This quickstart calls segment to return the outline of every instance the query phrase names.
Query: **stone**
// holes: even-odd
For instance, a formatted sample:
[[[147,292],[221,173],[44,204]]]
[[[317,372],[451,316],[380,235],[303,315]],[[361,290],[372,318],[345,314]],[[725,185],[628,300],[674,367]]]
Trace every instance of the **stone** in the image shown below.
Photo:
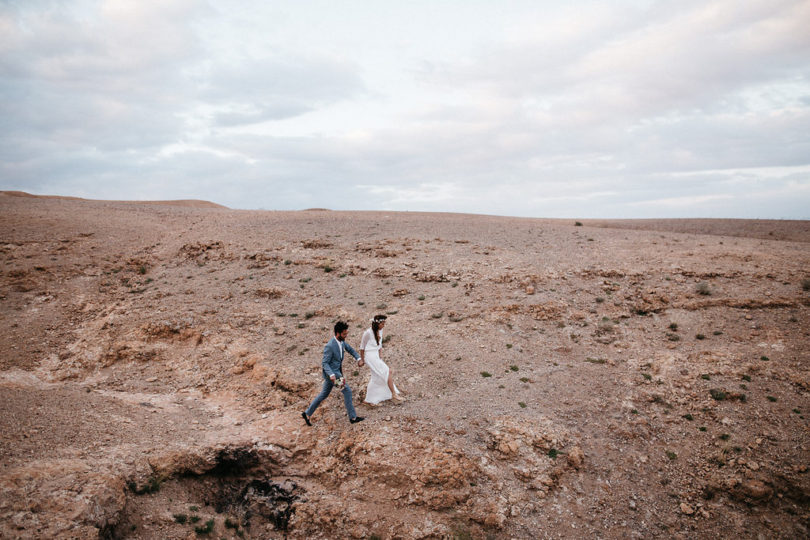
[[[680,505],[680,509],[683,514],[687,515],[691,515],[695,512],[693,508],[689,505],[685,503],[681,503]]]

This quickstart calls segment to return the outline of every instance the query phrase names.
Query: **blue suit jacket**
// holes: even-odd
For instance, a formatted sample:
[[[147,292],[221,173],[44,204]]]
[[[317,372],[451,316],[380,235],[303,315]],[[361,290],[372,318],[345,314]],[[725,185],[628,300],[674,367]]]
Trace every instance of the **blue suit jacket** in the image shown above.
[[[324,375],[328,378],[333,374],[337,378],[342,377],[342,361],[340,348],[342,344],[345,351],[352,355],[355,359],[359,359],[359,354],[346,342],[339,342],[336,338],[332,338],[324,347],[322,363]]]

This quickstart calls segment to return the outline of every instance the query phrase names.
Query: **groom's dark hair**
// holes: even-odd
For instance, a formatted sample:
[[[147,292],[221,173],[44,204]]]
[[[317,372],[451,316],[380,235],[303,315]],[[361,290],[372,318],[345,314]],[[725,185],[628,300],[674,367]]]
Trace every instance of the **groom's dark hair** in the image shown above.
[[[338,321],[335,325],[334,328],[334,332],[336,335],[347,329],[348,329],[348,324],[342,321]]]

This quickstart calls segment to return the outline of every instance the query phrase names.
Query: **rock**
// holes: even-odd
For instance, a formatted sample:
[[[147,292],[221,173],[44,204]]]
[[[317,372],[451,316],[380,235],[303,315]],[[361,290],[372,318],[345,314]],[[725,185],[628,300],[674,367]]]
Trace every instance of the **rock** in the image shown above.
[[[568,451],[567,458],[568,464],[572,466],[574,469],[579,470],[582,466],[585,458],[584,453],[579,445],[576,445]]]
[[[762,500],[770,498],[772,496],[773,492],[772,488],[765,484],[763,481],[754,479],[744,482],[741,487],[743,493],[747,496],[757,500]]]
[[[747,467],[752,470],[755,471],[757,471],[760,467],[758,463],[754,461],[748,461],[747,463]]]
[[[693,508],[689,505],[685,503],[681,503],[680,505],[680,509],[683,514],[687,515],[691,515],[695,512]]]
[[[530,285],[525,288],[525,291],[527,295],[531,295],[535,294],[535,287],[531,285]]]

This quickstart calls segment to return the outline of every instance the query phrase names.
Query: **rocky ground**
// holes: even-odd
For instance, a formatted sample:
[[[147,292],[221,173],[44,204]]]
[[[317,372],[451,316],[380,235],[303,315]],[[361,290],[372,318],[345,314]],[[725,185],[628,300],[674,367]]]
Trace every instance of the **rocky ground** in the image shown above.
[[[468,215],[310,210],[298,212],[235,211],[198,202],[151,204],[34,197],[0,193],[0,538],[122,538],[678,538],[798,538],[810,535],[810,432],[810,222],[675,220],[621,222],[524,219]],[[389,314],[383,353],[408,401],[374,408],[361,405],[368,368],[345,369],[364,423],[349,424],[339,396],[330,396],[306,427],[299,414],[320,388],[320,354],[338,318],[348,321],[352,346],[375,313]]]

